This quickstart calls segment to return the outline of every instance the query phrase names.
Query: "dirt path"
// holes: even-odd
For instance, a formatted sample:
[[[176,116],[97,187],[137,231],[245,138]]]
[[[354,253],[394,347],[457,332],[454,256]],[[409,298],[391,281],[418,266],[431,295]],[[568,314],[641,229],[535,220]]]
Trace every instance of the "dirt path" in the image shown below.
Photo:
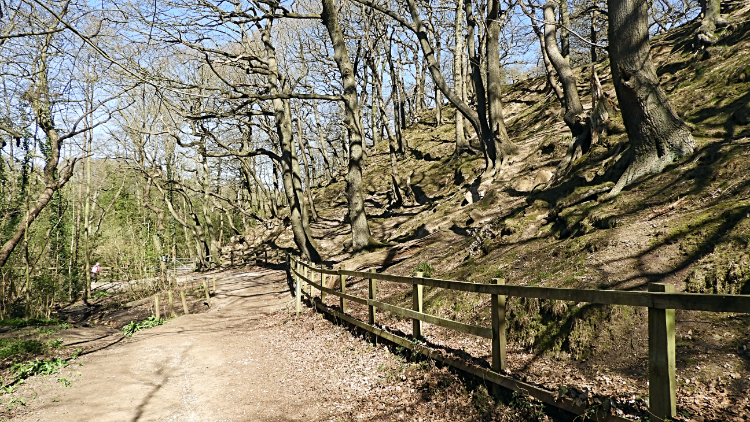
[[[252,272],[224,274],[225,278],[218,278],[217,294],[212,300],[212,309],[207,313],[179,317],[162,326],[140,332],[130,339],[123,340],[115,336],[99,350],[82,357],[60,374],[29,379],[16,393],[25,396],[26,406],[12,420],[37,421],[137,421],[170,420],[186,421],[249,420],[283,421],[305,419],[318,413],[314,399],[297,394],[281,382],[291,369],[276,358],[272,345],[262,339],[263,331],[258,322],[264,315],[285,305],[290,299],[283,272],[257,269]],[[64,378],[72,382],[68,388],[57,378]]]
[[[0,420],[54,422],[83,421],[279,421],[375,421],[457,422],[483,420],[518,422],[530,420],[538,410],[536,406],[508,407],[493,400],[482,383],[464,383],[457,374],[428,360],[410,361],[382,344],[370,343],[352,329],[332,323],[305,305],[300,316],[295,315],[284,272],[255,268],[217,273],[217,292],[209,312],[179,317],[162,326],[138,332],[131,338],[125,338],[115,329],[102,326],[66,330],[66,338],[75,341],[88,352],[58,374],[31,377],[11,393],[1,395]]]

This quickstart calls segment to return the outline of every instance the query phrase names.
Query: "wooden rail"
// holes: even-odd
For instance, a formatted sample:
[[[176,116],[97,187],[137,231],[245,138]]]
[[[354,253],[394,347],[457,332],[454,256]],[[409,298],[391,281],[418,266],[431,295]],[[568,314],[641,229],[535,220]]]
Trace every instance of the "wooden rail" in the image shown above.
[[[675,342],[675,309],[720,312],[750,313],[750,295],[720,295],[676,293],[672,284],[651,283],[647,292],[639,291],[595,290],[514,286],[506,285],[502,279],[493,279],[493,284],[481,284],[420,277],[409,277],[341,269],[331,270],[316,267],[295,257],[288,256],[289,271],[295,283],[297,314],[301,312],[301,298],[304,293],[318,309],[385,339],[512,390],[528,394],[546,403],[580,415],[589,411],[567,398],[500,374],[506,367],[506,329],[505,312],[506,296],[605,304],[647,307],[649,336],[649,390],[651,415],[660,420],[676,417]],[[450,357],[402,337],[396,336],[375,326],[376,308],[413,320],[415,341],[421,337],[422,321],[492,340],[492,362],[489,370]],[[427,314],[422,311],[422,286],[428,286],[491,295],[491,328],[461,323]],[[408,309],[377,301],[377,280],[413,285],[413,309]],[[368,298],[362,298],[346,293],[346,276],[368,279]],[[368,323],[360,321],[346,314],[346,300],[368,306]],[[340,297],[340,310],[332,309],[314,298],[313,288],[320,290],[322,300],[324,293]],[[596,420],[609,421],[628,421],[626,419],[599,411]],[[339,277],[340,291],[325,286],[325,279],[329,276]]]

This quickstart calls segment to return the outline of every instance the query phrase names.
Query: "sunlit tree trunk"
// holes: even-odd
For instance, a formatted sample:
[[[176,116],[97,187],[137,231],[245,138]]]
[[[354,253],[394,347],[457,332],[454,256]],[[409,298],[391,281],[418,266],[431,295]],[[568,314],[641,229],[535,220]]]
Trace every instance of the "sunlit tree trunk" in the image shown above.
[[[486,21],[487,31],[486,46],[487,68],[487,98],[489,109],[489,123],[496,156],[494,162],[494,175],[499,172],[502,164],[508,156],[515,154],[517,148],[508,136],[504,121],[502,99],[502,88],[503,80],[499,49],[500,25],[500,0],[491,0],[488,5],[489,9]]]
[[[455,43],[453,69],[454,89],[465,103],[466,97],[465,86],[463,76],[463,66],[464,56],[463,51],[464,47],[463,20],[463,0],[457,0],[456,9],[455,25],[454,29],[455,33]],[[455,112],[455,148],[454,155],[459,156],[471,151],[469,143],[464,131],[464,117],[460,112]]]
[[[608,0],[609,22],[608,34],[612,76],[631,147],[630,159],[628,167],[608,195],[616,195],[626,186],[645,176],[661,172],[666,166],[692,153],[695,147],[695,142],[687,125],[677,116],[660,85],[658,77],[650,56],[648,28],[648,2],[644,0]]]
[[[365,211],[362,187],[363,130],[360,110],[357,95],[353,68],[348,55],[346,43],[338,21],[338,12],[333,0],[322,0],[322,9],[321,18],[328,31],[334,50],[334,59],[337,64],[343,80],[343,91],[345,116],[343,122],[349,137],[350,153],[346,192],[349,208],[349,217],[352,230],[352,250],[357,251],[380,244],[371,236]]]

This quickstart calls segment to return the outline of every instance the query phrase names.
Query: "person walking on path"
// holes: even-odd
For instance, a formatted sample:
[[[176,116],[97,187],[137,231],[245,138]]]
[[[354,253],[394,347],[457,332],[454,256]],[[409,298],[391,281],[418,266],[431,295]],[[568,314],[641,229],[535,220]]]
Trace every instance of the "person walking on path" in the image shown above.
[[[97,262],[91,269],[92,276],[93,282],[97,282],[97,279],[98,273],[100,270],[100,264]]]

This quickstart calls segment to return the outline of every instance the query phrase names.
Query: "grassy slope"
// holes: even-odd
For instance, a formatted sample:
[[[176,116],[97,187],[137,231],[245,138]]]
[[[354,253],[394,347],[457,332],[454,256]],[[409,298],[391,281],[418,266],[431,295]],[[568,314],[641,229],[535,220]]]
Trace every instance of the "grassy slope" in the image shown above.
[[[653,40],[653,53],[663,85],[679,115],[693,126],[698,147],[694,155],[623,191],[616,199],[602,202],[590,201],[564,208],[554,217],[548,211],[582,191],[616,180],[618,160],[628,141],[619,115],[610,120],[607,134],[578,162],[562,184],[532,191],[538,174],[554,170],[570,139],[555,98],[543,92],[543,79],[527,80],[508,87],[505,102],[509,132],[520,150],[489,188],[472,185],[482,166],[481,155],[452,159],[454,132],[452,118],[437,127],[431,111],[405,132],[413,153],[397,165],[401,176],[409,176],[418,204],[394,210],[387,209],[389,184],[388,152],[385,140],[370,150],[364,177],[370,227],[376,238],[396,244],[392,248],[353,256],[342,246],[348,238],[343,180],[313,191],[321,220],[313,224],[322,254],[330,264],[409,275],[419,263],[428,262],[435,268],[434,277],[486,283],[493,277],[505,277],[509,284],[583,288],[644,289],[649,282],[675,283],[678,291],[750,293],[750,120],[750,12],[747,7],[730,15],[733,25],[722,33],[720,42],[703,53],[691,51],[691,39],[697,24],[693,23]],[[515,350],[527,350],[574,365],[582,372],[611,372],[642,381],[645,375],[645,310],[510,299],[510,332]],[[678,313],[678,376],[682,385],[722,386],[731,393],[748,388],[750,338],[747,317],[696,313]],[[427,312],[481,324],[486,322],[489,305],[487,298],[440,291],[425,291]],[[407,287],[387,286],[379,293],[391,303],[411,303]],[[607,62],[596,65],[605,90],[615,98]],[[588,96],[589,68],[578,77],[581,94]],[[450,345],[452,340],[436,336],[435,343]],[[407,323],[393,319],[393,323],[409,332]],[[465,203],[472,193],[476,203]]]

